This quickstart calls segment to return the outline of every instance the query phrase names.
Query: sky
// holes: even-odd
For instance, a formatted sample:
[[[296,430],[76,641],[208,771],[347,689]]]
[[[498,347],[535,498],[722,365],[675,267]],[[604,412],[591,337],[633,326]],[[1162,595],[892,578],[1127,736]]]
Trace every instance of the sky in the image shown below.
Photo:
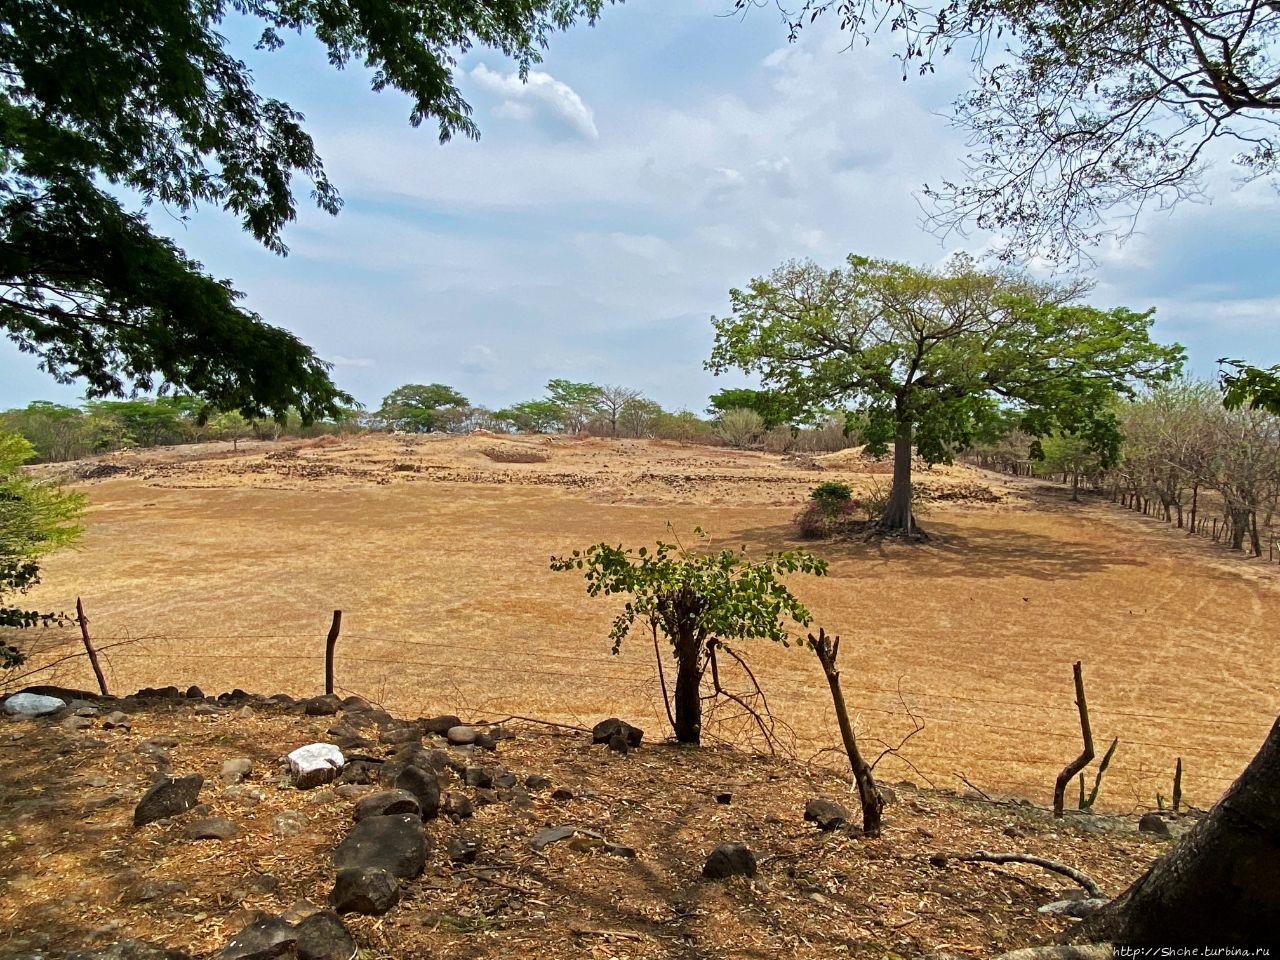
[[[960,175],[965,142],[947,120],[948,105],[968,81],[968,62],[953,56],[932,76],[905,80],[887,45],[852,47],[828,17],[791,42],[772,7],[735,15],[730,0],[636,0],[555,37],[525,84],[501,53],[480,49],[461,58],[456,75],[483,136],[439,144],[434,126],[410,127],[407,96],[371,92],[366,68],[333,69],[315,40],[294,36],[275,54],[251,50],[255,29],[229,22],[224,31],[253,70],[259,92],[286,100],[302,113],[346,205],[336,218],[307,206],[307,183],[298,182],[299,218],[285,230],[291,254],[283,259],[256,244],[228,213],[204,208],[184,220],[153,207],[150,220],[219,278],[230,278],[250,308],[299,337],[332,365],[335,382],[370,408],[400,384],[441,382],[491,409],[543,396],[550,378],[632,386],[669,409],[703,410],[718,389],[753,383],[741,375],[715,377],[702,368],[714,342],[710,318],[729,312],[729,291],[795,257],[835,267],[850,253],[939,266],[954,250],[987,251],[994,240],[984,234],[940,239],[921,227],[920,187]],[[1208,201],[1145,214],[1129,242],[1097,250],[1090,302],[1099,307],[1157,308],[1154,338],[1187,346],[1191,374],[1211,377],[1221,356],[1267,365],[1280,362],[1280,273],[1273,269],[1280,228],[1280,196],[1270,183],[1238,184],[1226,162],[1211,169]],[[77,404],[84,388],[57,384],[8,341],[0,338],[0,410],[38,399]]]

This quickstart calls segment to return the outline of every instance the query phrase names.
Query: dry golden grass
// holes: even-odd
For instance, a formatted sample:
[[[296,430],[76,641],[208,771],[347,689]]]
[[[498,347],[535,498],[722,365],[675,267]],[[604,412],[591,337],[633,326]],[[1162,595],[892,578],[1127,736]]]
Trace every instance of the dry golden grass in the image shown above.
[[[91,506],[83,547],[48,559],[35,605],[69,607],[82,595],[99,643],[130,636],[145,641],[113,652],[109,677],[114,691],[169,684],[309,695],[321,689],[323,640],[332,609],[345,611],[337,672],[339,685],[410,716],[447,710],[477,716],[523,715],[582,723],[615,713],[661,730],[651,639],[638,635],[613,659],[605,635],[622,600],[589,600],[580,577],[548,571],[548,557],[601,540],[638,546],[704,526],[720,543],[763,551],[795,547],[790,520],[818,480],[843,479],[860,488],[886,481],[882,468],[849,451],[818,458],[821,473],[766,454],[637,441],[544,439],[547,463],[495,463],[485,455],[495,437],[358,437],[319,445],[261,444],[145,452],[116,457],[130,475],[86,484]],[[883,777],[958,787],[960,775],[988,791],[1046,799],[1057,771],[1080,750],[1070,664],[1082,659],[1100,752],[1114,735],[1122,741],[1102,790],[1102,804],[1122,808],[1154,805],[1157,793],[1169,796],[1175,757],[1183,757],[1186,800],[1207,807],[1253,755],[1280,707],[1274,626],[1280,607],[1275,566],[1237,558],[1103,503],[1071,504],[1065,493],[960,467],[920,473],[931,542],[804,544],[832,563],[828,578],[796,578],[791,585],[826,630],[844,636],[841,656],[846,693],[874,755],[912,730],[908,707],[926,728],[878,769]],[[745,649],[802,759],[837,741],[822,676],[811,652],[760,643]],[[992,491],[996,503],[936,499],[965,488]],[[92,687],[88,667],[77,662],[58,677],[61,683]],[[728,722],[718,732],[742,737],[742,727]]]

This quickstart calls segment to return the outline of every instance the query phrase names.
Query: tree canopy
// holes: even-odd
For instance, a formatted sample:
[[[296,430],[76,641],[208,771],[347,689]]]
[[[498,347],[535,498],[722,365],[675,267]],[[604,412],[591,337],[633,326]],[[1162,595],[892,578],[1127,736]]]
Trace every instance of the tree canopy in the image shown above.
[[[434,383],[429,385],[417,384],[406,384],[394,390],[383,399],[379,415],[389,427],[412,432],[430,432],[441,427],[441,411],[450,408],[465,408],[469,401],[453,388],[443,384]]]
[[[968,257],[954,257],[944,272],[851,255],[843,268],[825,269],[810,261],[792,261],[732,292],[733,315],[712,320],[717,335],[708,367],[718,373],[734,367],[759,374],[767,388],[779,390],[806,406],[850,402],[858,405],[869,450],[875,454],[894,446],[894,484],[880,523],[881,530],[912,532],[911,461],[913,450],[928,462],[946,462],[1013,406],[1026,429],[1038,435],[1057,429],[1107,443],[1118,443],[1117,431],[1103,429],[1116,393],[1131,393],[1133,381],[1158,382],[1177,373],[1183,358],[1182,347],[1154,345],[1148,337],[1153,311],[1101,310],[1076,303],[1081,287],[1038,284],[1009,271],[980,271]]]
[[[307,180],[311,199],[322,209],[335,214],[342,203],[295,109],[255,89],[248,67],[232,53],[218,27],[231,16],[255,18],[263,25],[258,50],[277,50],[290,32],[311,32],[325,45],[336,68],[357,60],[372,68],[373,90],[395,89],[410,95],[412,125],[435,119],[441,141],[478,132],[455,82],[456,57],[479,44],[513,57],[523,75],[555,31],[597,15],[605,0],[412,0],[354,4],[299,0],[159,0],[107,5],[93,0],[0,0],[0,329],[56,379],[83,379],[92,398],[162,387],[197,393],[215,408],[282,417],[293,406],[305,422],[334,414],[352,399],[334,386],[326,364],[297,338],[242,307],[230,282],[215,279],[171,242],[154,234],[141,212],[127,210],[121,195],[184,214],[203,203],[225,209],[270,250],[284,254],[283,227],[296,216],[294,176]]]
[[[863,39],[887,27],[898,39],[903,71],[931,72],[939,58],[958,50],[972,57],[975,85],[955,102],[954,121],[971,136],[964,179],[927,188],[939,227],[970,225],[998,231],[1007,242],[1007,255],[1070,258],[1106,236],[1124,232],[1144,206],[1164,206],[1200,192],[1200,177],[1211,157],[1210,143],[1221,137],[1238,147],[1236,159],[1246,177],[1273,176],[1280,167],[1274,128],[1280,116],[1280,8],[1267,0],[1089,0],[1083,2],[1004,0],[809,0],[785,14],[792,36],[823,13],[835,11],[841,29]],[[740,9],[759,0],[735,0]]]

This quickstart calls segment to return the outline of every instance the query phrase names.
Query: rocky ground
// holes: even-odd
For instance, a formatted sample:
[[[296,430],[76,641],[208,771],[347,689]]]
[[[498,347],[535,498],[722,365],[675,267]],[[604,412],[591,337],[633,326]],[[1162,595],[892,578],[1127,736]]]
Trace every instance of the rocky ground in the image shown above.
[[[1076,816],[1054,822],[1044,810],[1008,798],[999,802],[893,784],[881,839],[862,838],[849,782],[832,774],[726,748],[689,749],[621,733],[608,745],[586,731],[513,718],[397,718],[357,698],[308,700],[168,689],[112,701],[60,692],[67,704],[44,717],[6,716],[0,728],[0,957],[160,958],[292,956],[334,958],[665,957],[678,958],[987,956],[1051,940],[1072,921],[1043,907],[1084,894],[1075,882],[1037,867],[964,861],[977,850],[1037,855],[1083,870],[1109,894],[1116,894],[1167,848],[1168,838],[1138,831],[1135,818]],[[719,858],[737,875],[707,877],[712,852],[729,843]],[[298,749],[328,743],[311,765]]]

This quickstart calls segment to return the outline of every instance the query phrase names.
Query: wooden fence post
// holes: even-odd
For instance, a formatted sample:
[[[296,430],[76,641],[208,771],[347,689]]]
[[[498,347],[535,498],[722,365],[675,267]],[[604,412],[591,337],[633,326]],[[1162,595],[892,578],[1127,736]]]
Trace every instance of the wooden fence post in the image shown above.
[[[95,650],[92,645],[88,627],[88,619],[85,615],[81,599],[78,597],[76,602],[77,620],[81,629],[82,639],[102,695],[109,696],[108,687]]]
[[[331,695],[334,691],[334,653],[341,626],[342,610],[334,610],[331,626],[326,641],[325,668],[325,695]]]

